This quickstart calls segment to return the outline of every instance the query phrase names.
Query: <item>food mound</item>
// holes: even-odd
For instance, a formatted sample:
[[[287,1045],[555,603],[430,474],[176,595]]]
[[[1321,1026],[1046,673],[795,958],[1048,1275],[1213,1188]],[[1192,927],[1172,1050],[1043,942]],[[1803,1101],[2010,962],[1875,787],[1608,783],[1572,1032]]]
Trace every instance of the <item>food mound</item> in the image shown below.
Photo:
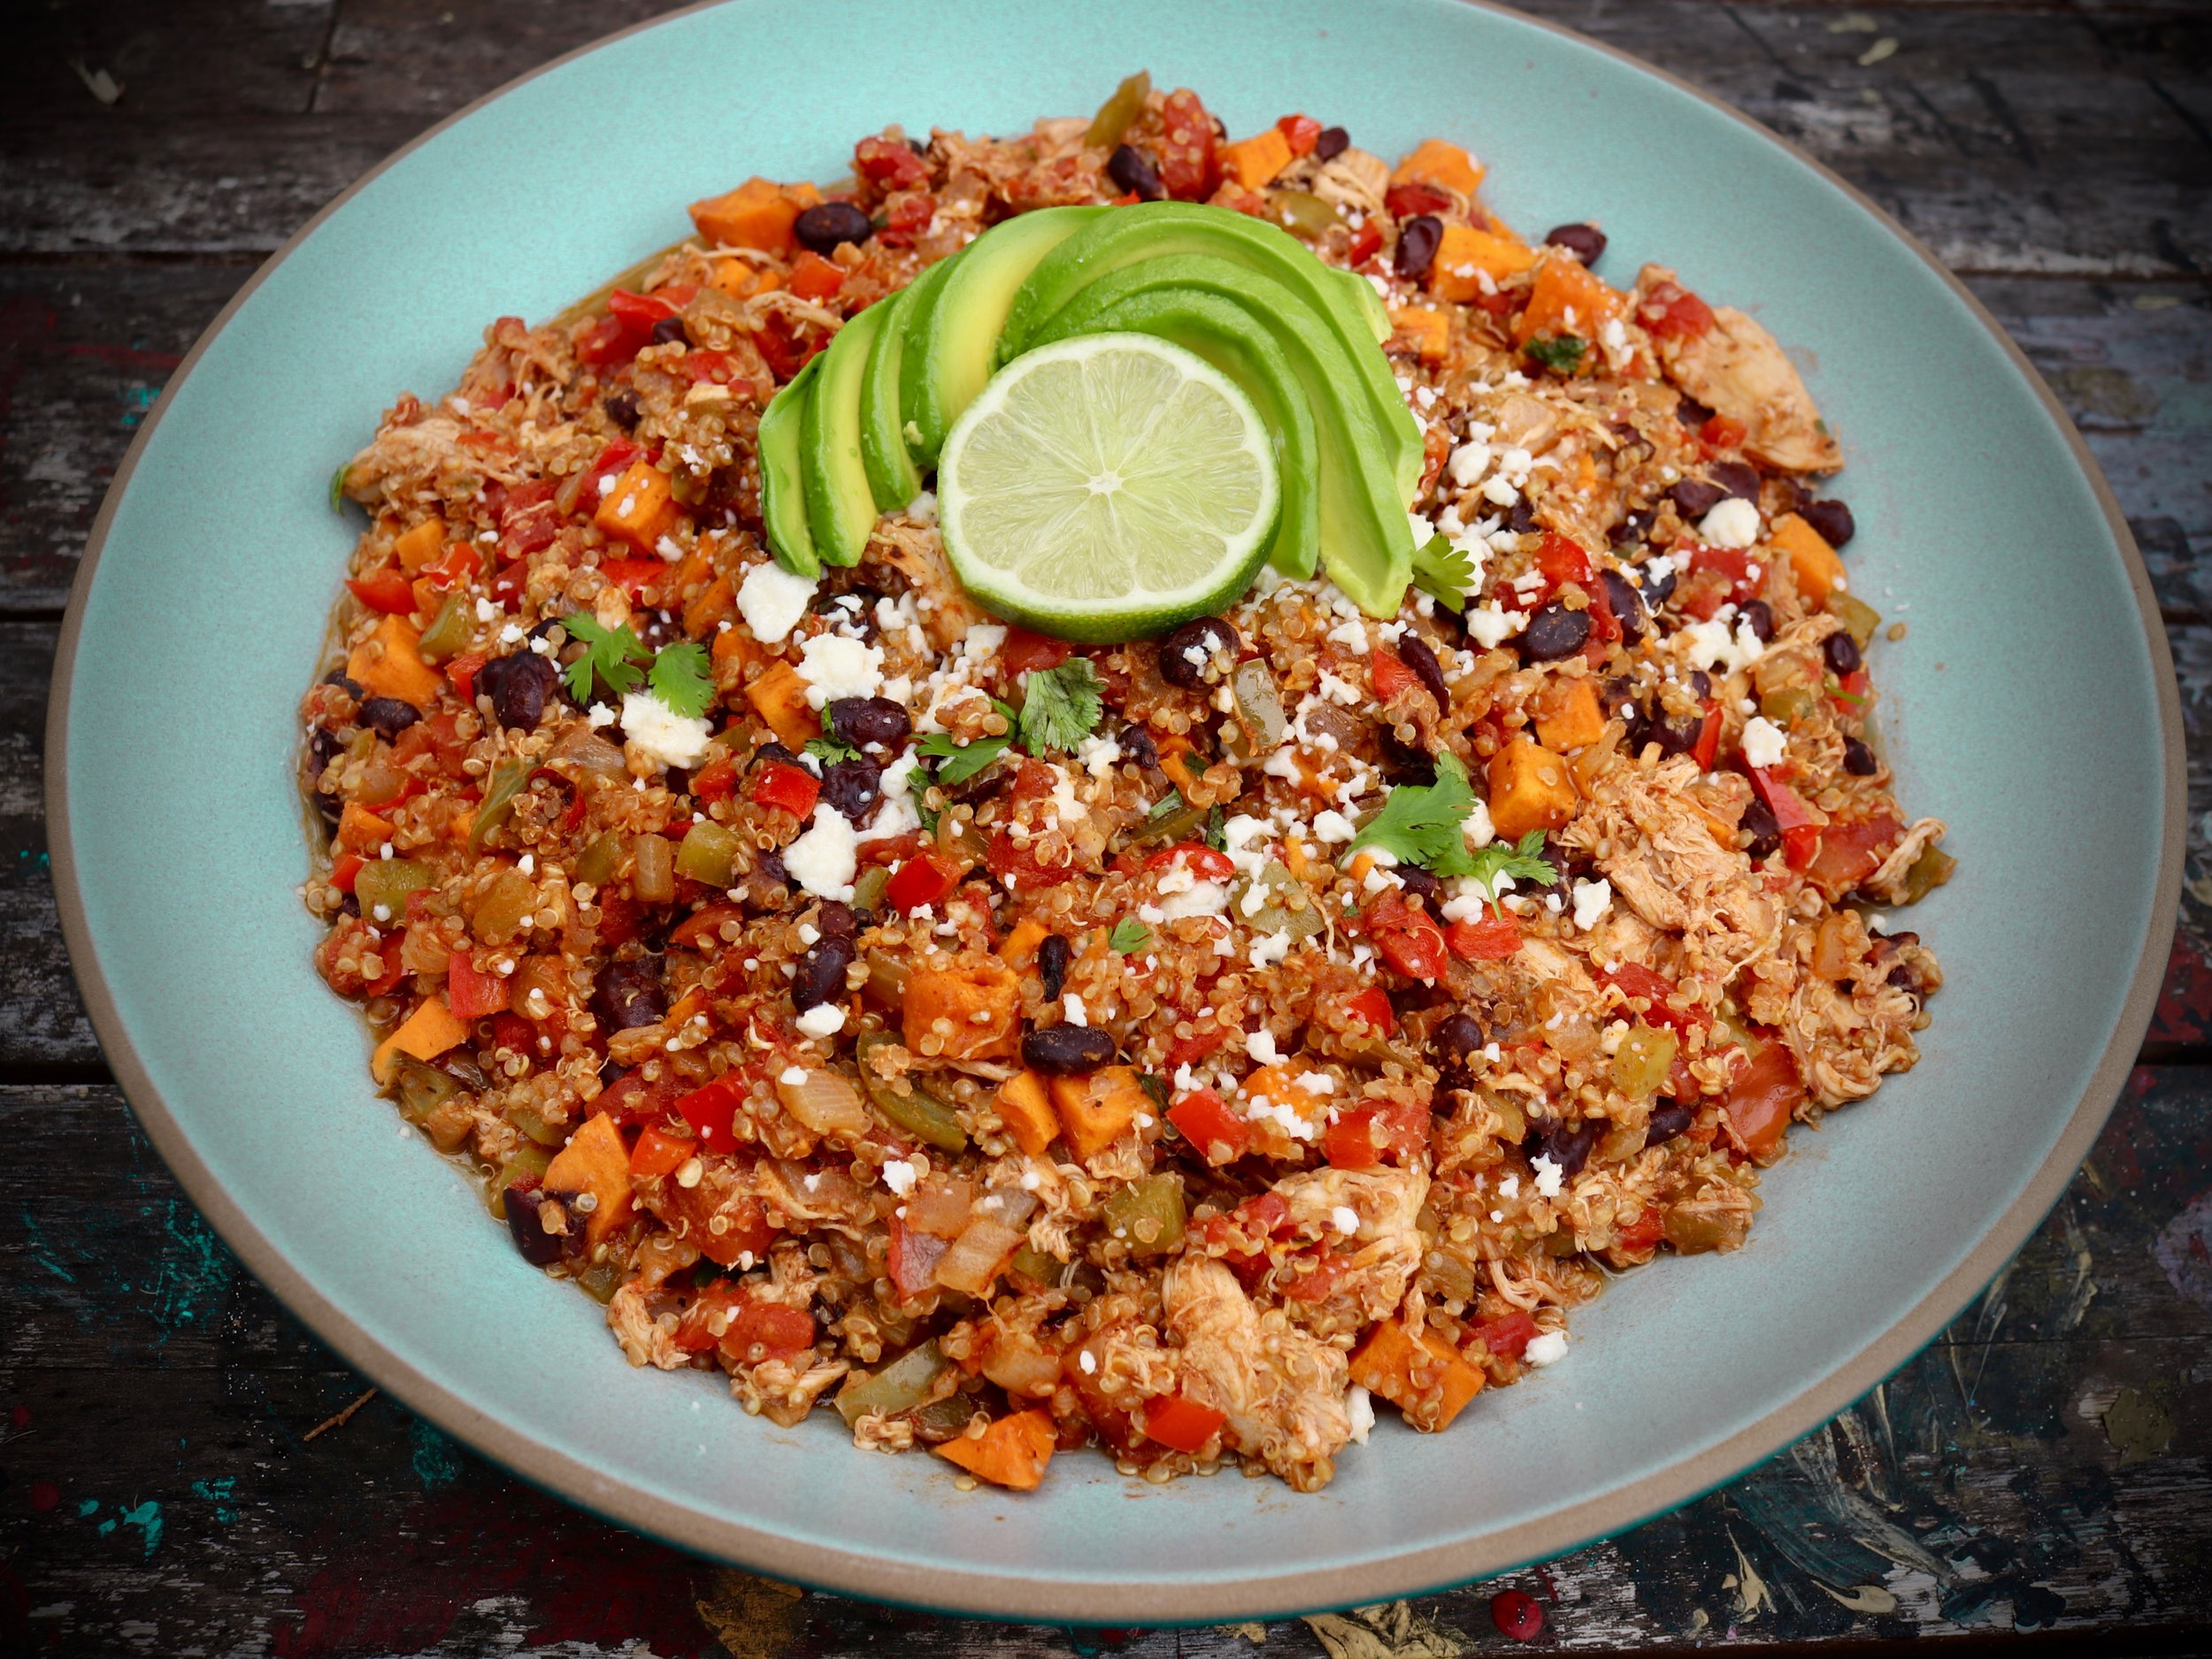
[[[1869,734],[1873,613],[1847,580],[1850,511],[1813,488],[1841,458],[1799,374],[1763,327],[1649,264],[1624,288],[1599,277],[1604,236],[1573,223],[1532,244],[1482,206],[1480,165],[1433,139],[1393,166],[1302,114],[1230,144],[1196,96],[1132,78],[1092,120],[1046,120],[1018,138],[868,136],[833,189],[752,180],[691,209],[698,234],[545,327],[501,318],[449,397],[400,400],[335,486],[369,515],[333,620],[339,664],[304,695],[304,788],[330,833],[303,896],[328,928],[315,964],[375,1028],[374,1079],[439,1149],[467,1163],[525,1259],[589,1291],[634,1364],[725,1371],[742,1408],[788,1425],[827,1402],[866,1449],[934,1451],[968,1484],[1036,1487],[1056,1451],[1093,1445],[1152,1481],[1242,1463],[1315,1490],[1388,1402],[1421,1432],[1565,1354],[1567,1317],[1621,1268],[1742,1245],[1786,1134],[1912,1065],[1938,964],[1890,916],[1950,874],[1938,820],[1907,820]],[[840,333],[998,225],[1041,209],[1096,206],[1086,227],[1165,199],[1271,227],[1221,240],[1358,273],[1384,385],[1402,393],[1408,447],[1371,424],[1356,454],[1312,449],[1348,486],[1285,476],[1272,567],[1165,636],[1081,645],[987,615],[948,562],[930,448],[871,449],[866,478],[762,416]],[[1410,524],[1363,519],[1371,560],[1328,529],[1380,498]],[[1200,347],[1225,311],[1176,300]],[[856,484],[836,500],[807,493],[808,467]]]

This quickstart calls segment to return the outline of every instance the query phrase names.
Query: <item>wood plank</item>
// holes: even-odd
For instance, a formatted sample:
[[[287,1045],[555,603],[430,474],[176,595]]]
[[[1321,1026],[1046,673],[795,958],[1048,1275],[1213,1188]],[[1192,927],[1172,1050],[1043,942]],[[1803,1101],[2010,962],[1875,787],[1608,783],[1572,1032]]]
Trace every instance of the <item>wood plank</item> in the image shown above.
[[[78,995],[59,933],[44,832],[42,760],[45,695],[58,629],[53,624],[0,621],[0,1077],[21,1066],[101,1069],[100,1055]]]
[[[334,0],[204,0],[186,8],[158,0],[49,0],[12,20],[9,119],[31,124],[82,116],[131,125],[187,115],[296,113],[307,109],[334,12]],[[104,103],[91,83],[104,73],[114,102]]]
[[[349,1656],[430,1649],[612,1655],[640,1640],[661,1655],[713,1654],[725,1629],[736,1654],[843,1653],[892,1640],[919,1655],[1025,1654],[1066,1646],[1065,1633],[936,1619],[780,1589],[631,1537],[528,1489],[381,1397],[311,1443],[304,1436],[363,1392],[214,1240],[153,1157],[111,1088],[0,1089],[0,1399],[19,1413],[0,1459],[14,1501],[0,1508],[0,1545],[19,1589],[12,1612],[61,1652],[112,1652],[137,1631],[152,1651],[277,1649]],[[2202,1156],[2212,1071],[2143,1073],[2073,1187],[2001,1284],[1878,1394],[1786,1453],[1674,1516],[1504,1580],[1414,1602],[1403,1629],[1387,1610],[1353,1619],[1382,1643],[1370,1652],[1413,1659],[1412,1636],[1433,1626],[1460,1643],[1492,1640],[1486,1597],[1506,1585],[1539,1595],[1561,1646],[1670,1649],[1727,1632],[1748,1647],[2128,1620],[2131,1636],[2211,1635],[2212,1571],[2195,1542],[2212,1488],[2212,1273],[2193,1265],[2192,1233],[2212,1225]],[[1131,1632],[1113,1647],[1132,1655],[1250,1652],[1232,1632]],[[1264,1645],[1289,1655],[1321,1652],[1311,1625],[1271,1624]]]

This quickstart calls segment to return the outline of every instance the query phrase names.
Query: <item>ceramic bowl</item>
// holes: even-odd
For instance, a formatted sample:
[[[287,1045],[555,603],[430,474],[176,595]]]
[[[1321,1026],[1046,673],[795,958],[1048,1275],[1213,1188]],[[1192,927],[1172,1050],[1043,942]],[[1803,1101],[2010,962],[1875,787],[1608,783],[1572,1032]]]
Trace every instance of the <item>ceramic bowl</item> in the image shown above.
[[[1558,1552],[1686,1501],[1808,1431],[1896,1368],[1967,1302],[2033,1228],[2091,1141],[2139,1040],[2168,945],[2179,862],[2183,766],[2172,672],[2143,571],[2096,469],[2046,389],[1967,293],[1863,200],[1756,127],[1687,88],[1586,42],[1505,12],[1435,0],[1039,7],[1029,0],[760,0],[673,16],[551,65],[439,127],[353,187],[266,265],[200,342],[147,422],[99,517],[69,613],[51,708],[50,795],[55,868],[72,954],[107,1054],[148,1133],[245,1263],[347,1360],[469,1445],[580,1504],[691,1548],[815,1586],[952,1610],[1115,1623],[1216,1619],[1398,1596]],[[1622,1280],[1576,1321],[1571,1355],[1426,1440],[1389,1419],[1317,1496],[1230,1475],[1152,1489],[1071,1455],[1037,1494],[957,1491],[937,1460],[862,1455],[826,1414],[790,1431],[742,1415],[718,1377],[631,1370],[589,1300],[527,1268],[458,1177],[369,1089],[364,1029],[310,968],[318,932],[294,892],[309,868],[292,780],[296,711],[356,528],[326,504],[325,484],[401,389],[442,396],[496,314],[542,318],[687,228],[682,204],[746,177],[836,178],[856,139],[891,121],[998,133],[1091,107],[1134,66],[1199,91],[1234,134],[1307,110],[1386,157],[1432,134],[1463,142],[1489,164],[1493,204],[1525,230],[1590,217],[1612,238],[1602,270],[1621,284],[1647,259],[1760,318],[1795,353],[1847,453],[1855,590],[1910,629],[1872,653],[1901,801],[1948,821],[1960,875],[1911,917],[1948,972],[1916,1070],[1794,1141],[1746,1250],[1726,1258],[1668,1259]]]

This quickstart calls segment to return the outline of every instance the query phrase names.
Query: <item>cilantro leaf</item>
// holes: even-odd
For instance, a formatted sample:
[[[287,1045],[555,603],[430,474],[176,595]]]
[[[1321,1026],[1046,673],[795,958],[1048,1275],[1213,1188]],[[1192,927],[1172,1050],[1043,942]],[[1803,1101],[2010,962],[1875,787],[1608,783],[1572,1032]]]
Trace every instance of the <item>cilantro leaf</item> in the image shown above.
[[[1145,822],[1151,823],[1159,820],[1181,809],[1184,803],[1179,790],[1171,787],[1166,795],[1148,810]]]
[[[563,626],[572,638],[586,644],[587,653],[567,666],[564,675],[570,690],[580,703],[588,703],[594,696],[595,680],[603,682],[617,696],[635,688],[645,677],[637,664],[651,655],[626,625],[609,631],[587,614],[576,613],[562,618]]]
[[[1025,700],[1018,718],[1021,746],[1034,756],[1050,749],[1071,750],[1094,730],[1103,710],[1102,684],[1090,661],[1078,656],[1048,671],[1032,671],[1024,676]]]
[[[1552,865],[1544,858],[1545,835],[1541,830],[1531,830],[1515,845],[1498,841],[1476,852],[1467,861],[1469,867],[1461,872],[1479,882],[1495,896],[1495,883],[1500,875],[1544,887],[1553,886],[1558,878]]]
[[[1586,342],[1578,337],[1569,334],[1531,341],[1525,348],[1526,355],[1559,373],[1571,375],[1578,368],[1586,349]]]
[[[328,488],[328,502],[333,511],[342,511],[345,488],[350,465],[349,462],[338,466],[332,475]]]
[[[654,657],[649,676],[652,691],[665,706],[680,715],[694,718],[703,714],[713,702],[715,692],[706,649],[699,642],[686,641],[664,645]]]
[[[958,745],[949,733],[926,734],[916,745],[918,754],[941,763],[933,770],[933,781],[940,787],[950,787],[968,780],[998,758],[1011,745],[1011,736],[979,738],[964,745]]]
[[[1223,808],[1216,804],[1209,812],[1203,833],[1204,843],[1215,851],[1225,851],[1225,821]]]
[[[1127,956],[1145,949],[1151,941],[1150,929],[1133,918],[1125,917],[1116,923],[1109,936],[1110,946],[1118,953]]]
[[[1438,759],[1436,780],[1431,786],[1402,785],[1391,790],[1380,812],[1359,833],[1347,849],[1347,856],[1370,846],[1388,852],[1401,863],[1421,864],[1441,875],[1467,874],[1472,861],[1466,850],[1461,826],[1474,806],[1474,797],[1464,768],[1456,757],[1446,751]]]
[[[818,759],[827,765],[861,757],[859,750],[849,745],[825,736],[812,740],[804,744],[803,752]]]
[[[1440,532],[1416,549],[1412,557],[1412,579],[1415,584],[1456,614],[1464,611],[1468,593],[1477,580],[1475,567],[1469,555],[1455,548]]]

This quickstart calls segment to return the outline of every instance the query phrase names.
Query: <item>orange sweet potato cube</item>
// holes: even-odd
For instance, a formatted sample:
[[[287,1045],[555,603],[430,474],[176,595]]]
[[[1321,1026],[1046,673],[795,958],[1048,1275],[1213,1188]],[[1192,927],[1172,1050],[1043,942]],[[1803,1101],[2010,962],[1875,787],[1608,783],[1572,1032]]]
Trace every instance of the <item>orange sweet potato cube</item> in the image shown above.
[[[787,748],[798,751],[820,733],[820,718],[806,699],[807,681],[790,663],[779,661],[746,686],[745,695],[763,720]]]
[[[629,1153],[611,1117],[603,1114],[589,1118],[551,1161],[543,1178],[544,1191],[561,1201],[573,1219],[579,1214],[574,1199],[588,1192],[595,1202],[584,1219],[587,1243],[595,1246],[630,1217],[634,1205]]]
[[[1515,325],[1516,344],[1525,345],[1540,335],[1572,335],[1587,341],[1596,338],[1604,321],[1620,312],[1621,296],[1592,273],[1572,254],[1553,248],[1541,257],[1528,303]]]
[[[1471,303],[1484,293],[1482,276],[1486,274],[1494,285],[1530,268],[1536,261],[1534,254],[1524,245],[1500,234],[1456,223],[1445,224],[1430,272],[1430,291],[1438,297],[1459,303]]]
[[[1039,1408],[998,1418],[979,1437],[960,1436],[931,1448],[939,1455],[982,1479],[1012,1490],[1030,1491],[1041,1485],[1056,1447],[1056,1432],[1051,1413]]]
[[[678,514],[667,476],[648,461],[641,459],[631,464],[601,499],[594,515],[594,525],[608,536],[626,541],[641,553],[657,553],[659,541],[671,530]]]
[[[1044,1078],[1033,1070],[1025,1069],[999,1087],[995,1102],[1006,1129],[1024,1152],[1034,1156],[1042,1155],[1061,1128]]]
[[[1538,737],[1544,749],[1561,754],[1594,743],[1603,733],[1605,720],[1594,683],[1587,678],[1553,682],[1539,701],[1536,725]]]
[[[1394,185],[1418,181],[1432,184],[1471,196],[1477,192],[1486,171],[1459,146],[1431,137],[1400,161],[1391,178]]]
[[[1449,323],[1444,313],[1430,307],[1416,306],[1391,310],[1390,318],[1395,333],[1413,344],[1419,357],[1425,361],[1440,361],[1448,350]]]
[[[1286,168],[1293,158],[1289,140],[1279,128],[1271,127],[1249,138],[1225,146],[1220,155],[1224,173],[1233,176],[1245,188],[1256,190],[1265,187]]]
[[[1416,1339],[1395,1317],[1379,1324],[1349,1360],[1350,1380],[1398,1406],[1416,1428],[1433,1432],[1448,1427],[1485,1384],[1482,1371],[1464,1360],[1447,1340],[1425,1330]]]
[[[1565,761],[1558,755],[1525,737],[1517,737],[1492,757],[1487,769],[1488,808],[1494,829],[1501,838],[1515,841],[1530,831],[1562,828],[1572,817],[1577,796]]]
[[[724,195],[694,203],[689,210],[695,226],[703,237],[717,246],[746,247],[788,257],[795,245],[793,227],[799,213],[819,201],[818,192],[810,184],[782,186],[757,175]]]
[[[443,550],[447,531],[442,518],[434,515],[411,527],[394,540],[394,551],[403,569],[411,577],[437,558]]]
[[[436,698],[443,680],[423,661],[419,649],[419,633],[403,616],[386,615],[369,639],[349,654],[346,673],[371,695],[395,698],[427,710]]]
[[[1771,545],[1782,550],[1790,561],[1800,592],[1811,606],[1824,605],[1832,592],[1848,588],[1845,569],[1836,550],[1810,523],[1796,513],[1786,513],[1773,522],[1769,537]]]
[[[1119,1065],[1105,1067],[1091,1073],[1050,1079],[1050,1091],[1064,1137],[1080,1159],[1087,1159],[1106,1148],[1129,1129],[1139,1112],[1148,1110],[1151,1102],[1133,1069]]]
[[[910,974],[903,999],[902,1026],[905,1044],[913,1053],[960,1060],[1010,1058],[1018,1050],[1019,1040],[1019,981],[1013,971],[995,960],[948,969],[915,971]]]

